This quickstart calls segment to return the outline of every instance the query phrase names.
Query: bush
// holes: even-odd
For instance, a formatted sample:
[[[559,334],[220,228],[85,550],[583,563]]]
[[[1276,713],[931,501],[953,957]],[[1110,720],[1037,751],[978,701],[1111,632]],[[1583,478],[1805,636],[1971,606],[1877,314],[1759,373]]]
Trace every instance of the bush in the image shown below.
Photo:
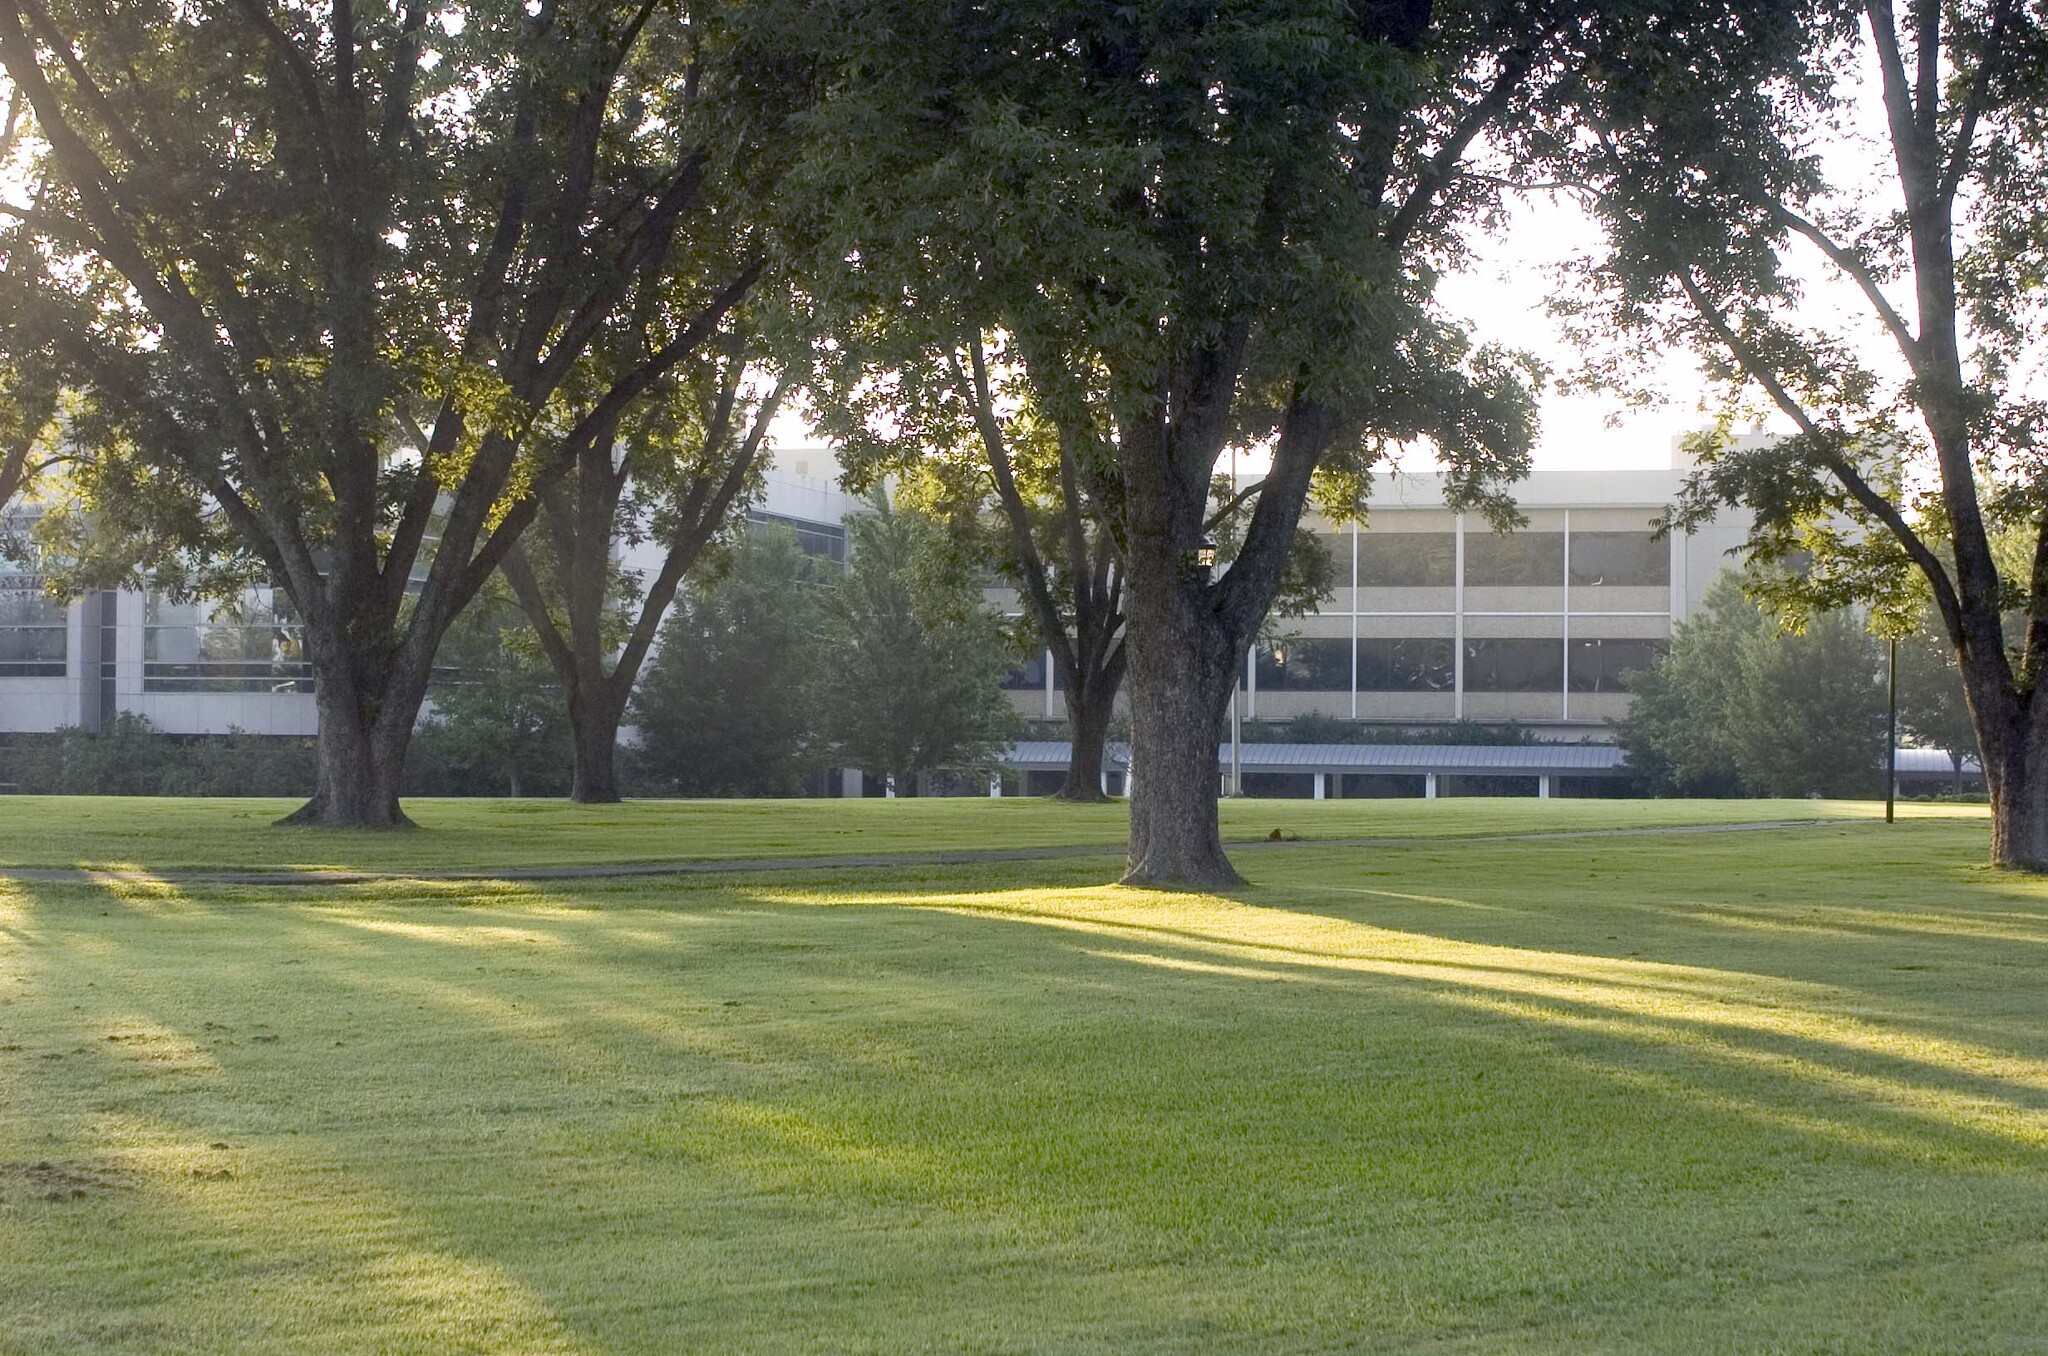
[[[316,764],[315,741],[306,737],[259,735],[237,730],[223,735],[184,736],[164,733],[139,714],[122,712],[100,734],[72,726],[48,733],[0,735],[0,784],[25,794],[125,795],[204,797],[304,797],[313,794]],[[415,737],[407,762],[403,794],[410,796],[495,796],[505,788],[497,768],[477,764],[440,732],[429,727]],[[563,794],[567,772],[526,788],[532,794]]]
[[[252,735],[241,730],[214,736],[174,736],[161,733],[143,716],[123,711],[100,734],[70,726],[48,734],[19,734],[0,737],[0,784],[11,783],[21,793],[195,796],[310,796],[315,780],[315,750],[311,739]]]

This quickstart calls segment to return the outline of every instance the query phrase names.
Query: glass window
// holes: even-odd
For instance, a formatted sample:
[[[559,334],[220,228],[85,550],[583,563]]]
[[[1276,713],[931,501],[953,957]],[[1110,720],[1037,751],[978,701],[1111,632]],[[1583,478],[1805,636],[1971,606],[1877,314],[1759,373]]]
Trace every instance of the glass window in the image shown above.
[[[1454,687],[1455,671],[1453,642],[1446,638],[1371,637],[1358,640],[1358,690],[1362,692],[1448,692]]]
[[[1393,532],[1375,534],[1369,531],[1358,537],[1357,583],[1360,588],[1402,587],[1452,588],[1455,584],[1456,546],[1453,533]]]
[[[1564,562],[1564,537],[1562,532],[1520,532],[1503,535],[1482,528],[1465,534],[1465,586],[1470,587],[1559,587],[1563,578]]]
[[[1670,544],[1645,532],[1573,532],[1570,540],[1572,586],[1669,586]]]
[[[748,513],[748,521],[757,527],[779,527],[791,531],[804,554],[814,560],[825,559],[843,567],[847,558],[846,535],[843,525],[817,522],[754,510]]]
[[[257,588],[230,602],[174,602],[152,594],[144,603],[144,690],[150,692],[312,692],[312,669],[305,659],[302,631],[283,596],[268,588]]]
[[[1467,692],[1519,693],[1560,692],[1563,686],[1564,644],[1560,638],[1504,638],[1466,640],[1464,686]]]
[[[1342,639],[1294,639],[1259,648],[1256,662],[1256,681],[1260,691],[1350,692],[1351,684],[1350,641]]]
[[[1626,675],[1651,667],[1668,649],[1668,642],[1661,639],[1574,639],[1570,645],[1570,690],[1574,692],[1605,693],[1629,691]]]
[[[44,590],[44,580],[39,576],[9,573],[0,575],[0,677],[64,677],[67,673],[67,610],[63,605],[52,601]]]
[[[1001,678],[999,685],[1003,690],[1020,691],[1044,691],[1048,659],[1042,650],[1030,660],[1011,669]]]

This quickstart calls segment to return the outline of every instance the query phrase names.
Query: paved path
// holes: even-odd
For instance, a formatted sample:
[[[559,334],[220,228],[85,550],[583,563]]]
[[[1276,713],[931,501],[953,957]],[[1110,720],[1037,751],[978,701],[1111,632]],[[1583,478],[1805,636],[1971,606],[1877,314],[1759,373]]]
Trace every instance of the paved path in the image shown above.
[[[151,872],[69,867],[56,868],[0,866],[0,879],[31,883],[121,882],[292,887],[414,881],[565,881],[614,878],[956,865],[1119,856],[1123,845],[1101,844],[884,854],[866,854],[472,869],[395,871],[322,869],[300,871],[182,870]],[[1477,842],[1535,841],[1788,830],[1867,822],[1847,818],[1437,836],[1257,839],[1228,842],[1231,851],[1271,848],[1422,847]]]

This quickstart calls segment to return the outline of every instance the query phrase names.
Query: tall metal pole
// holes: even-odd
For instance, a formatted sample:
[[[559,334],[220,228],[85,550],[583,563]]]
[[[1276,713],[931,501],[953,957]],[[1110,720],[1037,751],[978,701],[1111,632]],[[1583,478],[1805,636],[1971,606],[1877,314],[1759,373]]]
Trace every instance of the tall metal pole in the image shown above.
[[[1240,659],[1233,686],[1231,709],[1231,744],[1230,797],[1242,797],[1241,754],[1241,698],[1246,666],[1248,662],[1248,655]]]
[[[1233,684],[1232,703],[1230,797],[1242,798],[1241,739],[1241,724],[1242,720],[1240,699],[1249,660],[1249,651],[1239,659]],[[1236,449],[1234,442],[1229,449],[1230,492],[1233,498],[1238,491]]]
[[[1897,744],[1897,639],[1891,638],[1888,648],[1888,695],[1886,823],[1895,823]]]

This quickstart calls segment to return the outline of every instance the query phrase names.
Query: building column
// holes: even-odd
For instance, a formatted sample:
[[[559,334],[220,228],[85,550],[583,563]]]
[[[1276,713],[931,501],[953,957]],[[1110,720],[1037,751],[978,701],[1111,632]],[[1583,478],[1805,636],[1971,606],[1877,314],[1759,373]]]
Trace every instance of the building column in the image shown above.
[[[1326,774],[1315,772],[1312,776],[1313,787],[1312,798],[1319,801],[1326,798]]]
[[[1002,779],[1001,774],[997,773],[991,776],[989,783],[988,796],[992,798],[1002,798]]]
[[[1552,793],[1552,777],[1548,774],[1540,774],[1538,778],[1538,797],[1544,799],[1550,798]]]
[[[1429,799],[1438,798],[1438,774],[1433,772],[1425,774],[1424,798]]]

